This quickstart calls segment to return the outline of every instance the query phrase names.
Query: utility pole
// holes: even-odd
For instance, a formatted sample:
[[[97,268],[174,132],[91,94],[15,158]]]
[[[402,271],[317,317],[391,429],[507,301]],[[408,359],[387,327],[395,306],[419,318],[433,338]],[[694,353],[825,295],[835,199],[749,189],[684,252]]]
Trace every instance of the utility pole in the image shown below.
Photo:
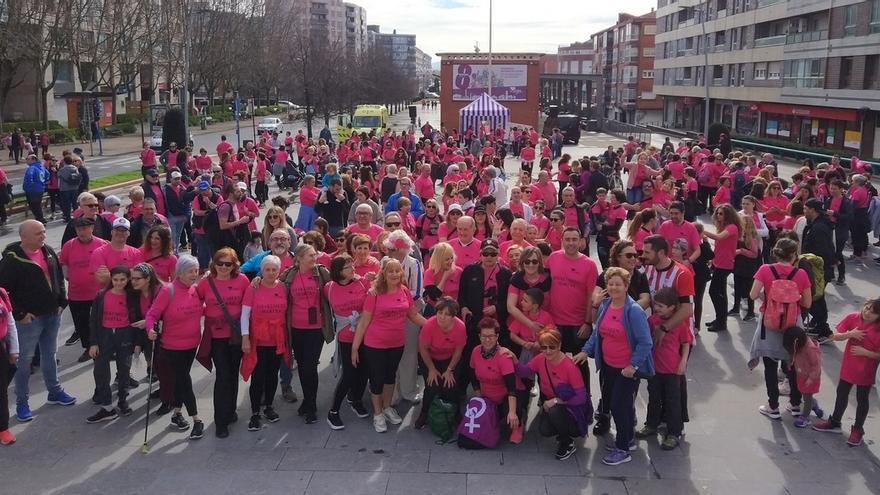
[[[183,92],[180,100],[184,115],[184,120],[185,142],[182,148],[189,147],[190,136],[189,107],[190,107],[189,96],[190,58],[191,57],[190,26],[190,0],[184,0],[184,27],[183,31],[184,41],[184,64],[183,87]]]
[[[234,115],[236,126],[237,145],[236,148],[240,148],[241,146],[240,119],[240,109],[241,103],[239,93],[238,91],[234,91]]]
[[[494,75],[492,67],[492,28],[493,0],[489,0],[489,35],[488,58],[488,68],[489,72],[488,87],[488,93],[490,97],[492,96],[493,80]]]
[[[709,43],[706,30],[706,23],[708,20],[708,11],[701,8],[695,8],[695,11],[700,12],[702,33],[704,41],[703,47],[704,57],[704,84],[705,90],[704,113],[704,121],[703,132],[706,139],[708,140],[710,121],[710,83],[708,71],[709,71],[709,59],[708,55]]]

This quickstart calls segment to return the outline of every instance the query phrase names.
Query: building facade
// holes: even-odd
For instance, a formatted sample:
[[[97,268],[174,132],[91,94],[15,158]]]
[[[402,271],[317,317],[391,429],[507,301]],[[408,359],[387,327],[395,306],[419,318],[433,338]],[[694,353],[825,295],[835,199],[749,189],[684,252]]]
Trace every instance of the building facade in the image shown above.
[[[658,0],[655,75],[655,91],[664,98],[663,121],[669,127],[702,131],[707,87],[711,122],[720,121],[730,126],[736,135],[765,138],[877,157],[880,153],[880,119],[876,116],[880,105],[880,0],[734,0],[682,1]]]
[[[345,36],[346,48],[355,54],[360,54],[364,52],[368,46],[366,10],[364,8],[352,3],[345,3]]]
[[[408,34],[399,34],[396,29],[389,33],[381,33],[379,25],[368,25],[367,29],[369,42],[372,47],[386,53],[397,66],[402,68],[408,80],[412,82],[410,90],[413,96],[430,85],[430,56],[426,54],[416,46],[416,35]]]
[[[433,80],[432,57],[419,48],[415,49],[416,57],[415,55],[416,76],[419,86],[419,91],[425,91],[432,85]]]
[[[593,74],[593,67],[595,54],[591,40],[583,42],[578,42],[565,46],[560,46],[557,51],[556,59],[558,66],[558,70],[553,71],[562,74]]]
[[[654,92],[654,65],[656,18],[653,9],[650,13],[639,16],[621,13],[616,24],[591,36],[591,43],[594,53],[593,73],[604,75],[604,91],[606,118],[629,123],[655,123],[661,119],[662,102]]]

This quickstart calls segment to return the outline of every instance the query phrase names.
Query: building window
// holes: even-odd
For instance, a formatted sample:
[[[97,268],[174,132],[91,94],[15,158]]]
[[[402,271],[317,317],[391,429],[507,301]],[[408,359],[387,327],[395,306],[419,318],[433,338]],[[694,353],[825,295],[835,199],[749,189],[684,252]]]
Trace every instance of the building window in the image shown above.
[[[652,70],[643,70],[642,73],[642,78],[645,79],[654,79],[654,71]]]
[[[724,45],[726,40],[725,31],[719,31],[715,33],[714,42],[714,46]]]
[[[717,81],[719,81],[724,78],[723,77],[723,66],[721,65],[714,65],[713,68],[713,79]]]
[[[737,75],[739,72],[736,64],[734,64],[729,66],[729,70],[728,75],[729,79],[728,84],[731,87],[735,87],[737,82]]]
[[[656,33],[656,25],[652,24],[646,24],[643,29],[643,34],[646,35],[655,35]]]
[[[683,79],[692,79],[693,77],[693,72],[692,67],[684,67],[683,70],[683,76],[682,74]]]
[[[756,63],[754,67],[753,80],[765,80],[767,77],[767,63]]]
[[[854,36],[856,32],[856,26],[858,14],[857,12],[858,8],[857,4],[847,6],[845,11],[844,26],[844,37]]]
[[[852,77],[853,57],[842,57],[841,59],[839,77],[840,75],[839,86],[841,89],[850,88],[853,82]]]
[[[866,57],[865,78],[864,88],[866,89],[875,90],[880,89],[880,70],[880,55],[872,55]]]
[[[870,28],[870,33],[876,33],[880,32],[880,0],[873,0],[871,9]]]
[[[824,72],[823,59],[800,59],[796,60],[786,60],[784,66],[784,84],[786,87],[809,88],[820,88],[824,86]]]
[[[647,47],[642,49],[642,55],[645,57],[654,57],[655,55],[655,48],[653,47]]]
[[[778,61],[773,62],[769,62],[767,70],[767,79],[772,80],[779,80],[781,75],[782,63]]]

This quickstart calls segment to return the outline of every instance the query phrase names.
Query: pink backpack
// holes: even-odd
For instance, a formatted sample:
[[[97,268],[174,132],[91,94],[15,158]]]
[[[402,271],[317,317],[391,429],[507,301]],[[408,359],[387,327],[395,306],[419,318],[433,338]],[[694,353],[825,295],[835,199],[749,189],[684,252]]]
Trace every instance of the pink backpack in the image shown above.
[[[775,266],[771,265],[769,267],[774,277],[766,291],[767,298],[765,311],[763,317],[763,327],[768,330],[781,332],[797,324],[797,319],[800,313],[800,305],[801,293],[797,285],[793,280],[799,268],[794,267],[787,277],[781,278],[778,273]]]

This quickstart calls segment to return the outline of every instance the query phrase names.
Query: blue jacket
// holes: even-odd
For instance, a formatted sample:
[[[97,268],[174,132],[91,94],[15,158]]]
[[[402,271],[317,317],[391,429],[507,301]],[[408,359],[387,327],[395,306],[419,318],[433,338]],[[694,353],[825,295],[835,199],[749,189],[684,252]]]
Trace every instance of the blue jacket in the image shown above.
[[[651,376],[655,371],[652,353],[653,343],[650,329],[645,311],[628,295],[623,310],[623,326],[629,342],[631,351],[631,366],[638,367],[640,375]],[[611,300],[607,299],[601,303],[598,313],[594,330],[582,349],[587,355],[594,358],[599,369],[601,369],[603,363],[601,354],[602,344],[599,329],[603,318]]]
[[[410,192],[407,197],[412,202],[410,211],[415,218],[419,218],[424,213],[424,209],[420,198],[414,193]],[[391,195],[384,209],[384,213],[387,214],[393,211],[397,211],[397,200],[401,197],[401,193],[398,192]]]
[[[240,266],[240,272],[249,275],[254,274],[254,276],[262,276],[261,263],[264,258],[271,253],[271,250],[267,250],[254,256]],[[289,255],[294,256],[292,250]]]
[[[45,192],[46,187],[46,183],[49,177],[48,171],[45,168],[41,162],[37,161],[28,166],[24,175],[22,190],[26,193],[40,193]]]

